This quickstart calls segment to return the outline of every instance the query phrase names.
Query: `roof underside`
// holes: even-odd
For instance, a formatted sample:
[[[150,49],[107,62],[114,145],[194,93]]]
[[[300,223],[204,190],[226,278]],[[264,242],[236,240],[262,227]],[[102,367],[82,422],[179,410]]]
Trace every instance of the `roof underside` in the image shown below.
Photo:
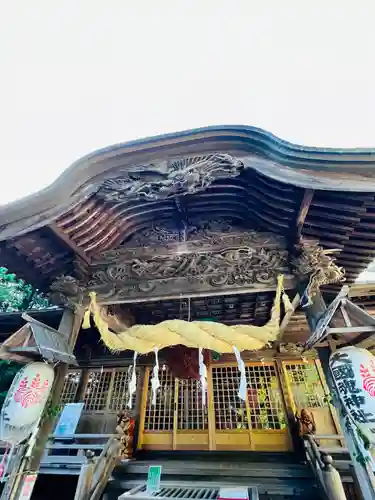
[[[157,226],[163,234],[174,232],[183,242],[187,232],[198,219],[228,221],[245,228],[282,235],[291,246],[298,244],[301,237],[318,239],[323,247],[341,249],[336,263],[345,268],[348,281],[354,281],[375,257],[375,152],[358,150],[321,150],[291,145],[263,131],[247,127],[215,127],[116,146],[89,155],[72,166],[50,187],[35,195],[0,209],[0,263],[45,292],[56,277],[81,272],[102,253],[125,245],[132,247],[144,245],[149,231]]]

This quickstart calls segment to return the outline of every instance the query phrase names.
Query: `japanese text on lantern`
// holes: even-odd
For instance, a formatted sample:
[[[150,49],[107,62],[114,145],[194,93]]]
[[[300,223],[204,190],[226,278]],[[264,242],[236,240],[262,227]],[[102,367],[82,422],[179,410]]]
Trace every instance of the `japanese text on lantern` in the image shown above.
[[[342,401],[353,419],[358,423],[361,424],[375,423],[375,415],[370,412],[366,412],[363,407],[366,406],[366,399],[362,394],[362,387],[360,386],[359,379],[362,375],[362,372],[356,375],[351,357],[347,353],[339,352],[335,352],[331,357],[330,363],[333,376]]]

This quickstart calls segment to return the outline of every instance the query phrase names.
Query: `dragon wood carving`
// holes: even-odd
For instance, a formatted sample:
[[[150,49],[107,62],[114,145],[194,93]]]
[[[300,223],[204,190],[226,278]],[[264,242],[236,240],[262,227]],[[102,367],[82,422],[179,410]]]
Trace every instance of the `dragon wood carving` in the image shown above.
[[[50,289],[50,299],[52,303],[59,306],[63,305],[74,309],[83,304],[84,294],[84,287],[81,286],[78,279],[74,278],[75,277],[65,275],[59,277],[51,284]]]
[[[130,166],[118,178],[105,180],[97,195],[108,201],[123,202],[132,199],[155,200],[164,199],[203,191],[216,180],[234,177],[238,176],[244,168],[243,162],[227,154],[213,154],[205,156],[191,157],[163,162],[157,165]]]
[[[287,256],[286,252],[264,249],[256,250],[250,247],[231,248],[215,252],[207,252],[201,253],[195,252],[177,255],[160,255],[150,258],[135,258],[128,262],[111,265],[104,271],[97,271],[89,285],[95,285],[108,282],[128,282],[134,280],[153,280],[177,278],[205,279],[212,286],[217,286],[236,283],[241,284],[256,283],[273,284],[278,273],[286,269],[287,265]]]
[[[301,251],[298,257],[294,258],[291,262],[295,272],[301,281],[309,280],[306,292],[309,297],[314,297],[317,293],[320,287],[325,285],[338,283],[345,281],[344,269],[336,265],[335,261],[332,255],[340,250],[328,249],[323,249],[317,241],[306,240],[302,242]]]
[[[281,240],[269,238],[267,234],[250,234],[251,244],[244,233],[242,245],[224,245],[233,237],[233,233],[228,233],[229,240],[220,239],[220,246],[212,245],[208,250],[200,247],[184,252],[171,251],[167,244],[164,252],[153,253],[146,249],[139,248],[115,250],[107,258],[92,265],[86,283],[79,283],[77,279],[70,277],[61,277],[51,285],[51,296],[54,303],[73,305],[83,304],[84,292],[97,291],[99,300],[108,303],[112,301],[129,302],[136,300],[149,300],[151,291],[153,298],[174,297],[184,294],[195,294],[216,293],[220,290],[224,292],[238,290],[239,293],[251,289],[271,289],[276,286],[277,275],[283,273],[286,277],[287,288],[294,285],[291,280],[291,271],[301,280],[310,282],[307,291],[310,297],[315,295],[320,286],[339,282],[344,280],[343,270],[337,266],[331,256],[333,251],[325,250],[313,241],[305,241],[299,255],[291,260]]]

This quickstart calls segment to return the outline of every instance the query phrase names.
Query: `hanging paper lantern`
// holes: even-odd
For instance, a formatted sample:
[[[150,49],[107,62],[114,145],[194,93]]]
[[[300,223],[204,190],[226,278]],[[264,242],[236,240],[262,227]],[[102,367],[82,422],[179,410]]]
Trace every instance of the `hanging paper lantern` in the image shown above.
[[[25,439],[32,433],[39,421],[44,409],[50,393],[54,379],[54,369],[49,365],[42,362],[29,363],[17,373],[9,390],[0,414],[0,439],[10,444],[17,444]]]
[[[171,348],[166,351],[166,358],[167,364],[174,377],[181,379],[191,379],[198,380],[201,378],[199,360],[199,349],[189,348],[180,345]],[[203,356],[205,365],[207,365],[209,361],[209,351],[203,350]]]
[[[329,363],[331,372],[341,401],[347,413],[355,424],[368,439],[371,444],[375,446],[375,358],[368,350],[352,347],[344,347],[331,354]]]

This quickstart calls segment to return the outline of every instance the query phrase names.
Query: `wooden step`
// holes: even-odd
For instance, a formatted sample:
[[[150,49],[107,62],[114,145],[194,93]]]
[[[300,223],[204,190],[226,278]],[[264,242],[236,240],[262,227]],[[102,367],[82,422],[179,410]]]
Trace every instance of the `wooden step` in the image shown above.
[[[116,477],[124,472],[127,476],[132,475],[147,476],[149,466],[154,464],[161,465],[163,477],[168,476],[195,476],[199,477],[206,476],[258,477],[267,478],[271,477],[278,478],[310,478],[314,477],[311,471],[306,465],[277,463],[272,464],[260,462],[221,462],[217,463],[209,461],[203,461],[161,460],[157,462],[141,461],[129,462],[116,469],[115,473]]]
[[[253,461],[256,457],[252,455],[252,460],[248,461],[245,456],[239,457],[239,454],[228,456],[222,455],[218,458],[207,454],[204,459],[191,456],[188,460],[176,455],[169,459],[161,455],[157,457],[152,454],[152,460],[135,460],[122,465],[115,470],[107,491],[111,490],[122,493],[146,482],[148,471],[150,465],[160,465],[162,469],[162,484],[166,486],[173,484],[189,485],[218,484],[236,486],[257,486],[260,495],[269,495],[278,500],[286,496],[316,500],[320,498],[319,493],[313,473],[308,466],[287,461],[285,455],[274,461],[275,457],[267,456],[267,461],[261,461],[257,455],[258,461]]]
[[[230,478],[220,477],[220,479],[207,477],[199,481],[196,480],[192,481],[179,480],[179,485],[186,486],[193,484],[197,487],[203,486],[209,484],[216,485],[219,483],[223,486],[256,486],[261,497],[267,495],[278,500],[283,496],[296,497],[302,498],[306,500],[320,500],[320,493],[314,481],[309,479],[295,479],[269,478],[265,479],[249,477],[235,478]],[[123,480],[116,479],[112,479],[108,485],[106,491],[110,500],[117,498],[115,494],[121,494],[144,483],[144,479],[125,479],[125,476]],[[176,478],[173,480],[162,480],[162,485],[166,487],[176,484]]]

